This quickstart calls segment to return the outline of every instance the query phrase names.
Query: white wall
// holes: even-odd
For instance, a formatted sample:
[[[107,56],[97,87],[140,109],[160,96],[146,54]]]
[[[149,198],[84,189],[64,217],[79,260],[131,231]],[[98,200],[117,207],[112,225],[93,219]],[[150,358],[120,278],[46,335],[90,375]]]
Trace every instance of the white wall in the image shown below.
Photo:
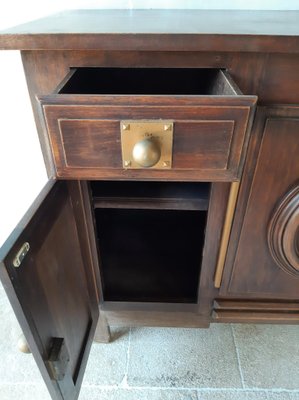
[[[19,53],[14,51],[8,52],[2,51],[0,55],[0,186],[1,190],[0,197],[0,246],[16,225],[46,182],[47,178],[33,118],[20,58]],[[172,8],[225,9],[248,9],[279,10],[284,9],[299,10],[299,0],[202,0],[93,0],[89,1],[79,0],[28,0],[24,1],[18,0],[4,0],[0,5],[0,30],[65,9],[78,8]]]

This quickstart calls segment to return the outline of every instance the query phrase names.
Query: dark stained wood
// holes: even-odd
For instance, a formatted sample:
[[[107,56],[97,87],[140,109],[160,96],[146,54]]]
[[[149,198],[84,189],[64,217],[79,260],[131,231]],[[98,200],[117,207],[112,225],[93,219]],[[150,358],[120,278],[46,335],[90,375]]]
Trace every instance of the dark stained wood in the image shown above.
[[[177,210],[207,210],[209,202],[210,184],[209,183],[157,182],[134,182],[96,181],[91,182],[94,209],[95,208],[134,209],[154,209]]]
[[[57,184],[47,197],[44,193],[0,251],[5,262],[0,271],[3,282],[53,399],[72,400],[77,396],[95,327],[99,306],[103,312],[95,338],[105,342],[110,338],[107,323],[134,325],[206,327],[212,322],[299,323],[299,281],[297,273],[289,274],[282,267],[298,265],[298,222],[297,197],[290,195],[298,183],[299,107],[291,104],[299,104],[299,12],[275,12],[167,10],[123,10],[81,11],[67,12],[0,33],[0,48],[22,49],[22,58],[41,144],[49,176],[64,179],[84,179]],[[206,230],[197,295],[193,293],[192,304],[148,302],[106,302],[104,298],[103,249],[96,233],[95,208],[154,211],[207,209],[207,199],[181,198],[120,196],[102,196],[101,192],[108,179],[127,181],[117,183],[143,185],[158,184],[162,187],[182,181],[191,186],[201,181],[212,182],[207,222],[200,227]],[[175,120],[175,132],[173,169],[165,171],[145,170],[123,170],[121,160],[119,122],[122,118],[169,118]],[[112,91],[89,94],[84,88],[67,94],[75,72],[71,68],[91,68],[162,68],[172,77],[176,68],[185,68],[189,73],[188,84],[177,86],[178,93],[159,93],[159,84],[170,90],[177,82],[150,79],[146,82],[123,82],[123,95],[117,96],[119,81]],[[241,184],[227,256],[222,287],[218,290],[214,288],[214,276],[231,180],[240,180]],[[49,338],[60,334],[65,337],[71,357],[68,376],[59,385],[51,381],[44,362],[47,358]],[[23,229],[34,237],[34,244],[18,270],[11,266],[12,256],[25,239]],[[221,69],[212,85],[203,86],[207,91],[197,92],[196,69]],[[252,132],[251,125],[257,95],[260,107]],[[88,89],[96,86],[91,78]],[[150,88],[154,90],[151,96],[146,93]],[[99,181],[88,184],[87,179]],[[198,244],[198,235],[193,240]]]
[[[98,321],[97,327],[95,332],[94,341],[100,343],[109,343],[111,338],[110,328],[108,324],[107,319],[102,311]]]
[[[49,177],[55,175],[55,169],[49,144],[49,140],[40,106],[36,98],[37,95],[52,93],[67,74],[71,66],[83,67],[100,66],[111,66],[142,67],[146,66],[159,67],[170,67],[227,68],[244,94],[255,94],[259,96],[259,101],[271,103],[280,102],[299,102],[299,75],[295,73],[299,67],[299,55],[285,55],[273,54],[269,62],[267,54],[227,53],[220,52],[216,53],[207,53],[201,52],[199,57],[197,52],[184,52],[183,58],[179,52],[140,52],[74,51],[23,51],[22,56],[31,99],[43,153]],[[293,77],[290,85],[289,76]],[[287,74],[283,73],[287,67]],[[267,95],[271,89],[271,96]],[[138,171],[136,178],[140,178]],[[291,67],[288,67],[290,59]]]
[[[218,310],[213,312],[212,317],[212,322],[229,323],[250,323],[257,324],[261,323],[272,324],[293,324],[297,325],[299,321],[299,314],[298,310],[291,312],[281,312],[281,309],[277,312],[269,312],[267,309],[265,312],[261,311],[256,311],[252,310],[248,311],[234,311],[222,310]]]
[[[107,319],[107,320],[110,325],[127,326],[145,326],[178,327],[201,328],[208,328],[210,324],[210,318],[199,317],[197,313],[175,312],[174,313],[170,312],[156,311],[152,312],[138,311],[108,311],[103,313]]]
[[[269,225],[277,207],[298,180],[299,165],[297,156],[299,149],[299,108],[295,106],[270,107],[261,108],[257,117],[244,175],[244,179],[241,186],[238,210],[234,225],[226,264],[223,284],[220,291],[221,295],[235,295],[250,298],[299,299],[299,278],[289,274],[281,269],[271,254],[267,238],[270,226]],[[299,227],[294,226],[294,232]],[[255,167],[254,159],[257,159]]]
[[[257,300],[248,301],[236,300],[216,300],[214,303],[214,310],[212,316],[212,322],[236,323],[240,323],[244,322],[249,323],[275,323],[298,324],[299,320],[299,302],[295,302],[279,301],[281,302],[267,301],[268,302]]]
[[[86,256],[85,243],[80,242],[72,203],[65,183],[60,182],[55,184],[47,196],[43,195],[44,200],[36,210],[27,215],[5,245],[2,255],[3,259],[0,270],[0,276],[4,287],[37,363],[53,399],[73,399],[77,398],[98,318],[98,310],[95,285],[92,281],[92,269],[88,261],[84,263],[82,255]],[[56,381],[51,379],[47,365],[52,342],[54,338],[63,338],[69,355],[66,373],[62,380]],[[30,250],[18,268],[13,267],[13,259],[24,242],[29,242]]]
[[[197,295],[198,281],[201,265],[201,259],[206,221],[206,211],[130,209],[95,209],[97,233],[101,253],[102,271],[102,277],[104,284],[104,300],[114,301],[188,303],[197,303]]]
[[[297,182],[296,184],[281,201],[273,214],[268,227],[268,244],[270,252],[277,265],[283,269],[286,272],[299,278],[299,183]]]
[[[210,317],[199,315],[197,304],[165,303],[149,303],[127,302],[104,302],[101,306],[101,315],[103,314],[110,325],[125,326],[151,326],[174,327],[186,327],[207,328],[209,325],[209,321]]]
[[[53,150],[57,173],[60,178],[101,179],[147,179],[224,180],[239,179],[246,150],[250,125],[250,117],[256,100],[254,96],[119,96],[86,96],[61,94],[41,98]],[[173,165],[172,170],[123,170],[122,165],[119,121],[129,119],[173,119],[174,124]]]
[[[207,199],[189,200],[184,199],[180,199],[148,198],[145,197],[136,199],[137,198],[122,198],[114,197],[110,198],[105,197],[103,198],[96,197],[94,200],[94,208],[103,208],[136,209],[150,209],[179,210],[206,210],[208,206],[208,202]]]
[[[94,234],[91,205],[91,199],[87,182],[73,181],[68,181],[67,185],[71,201],[77,228],[78,235],[81,247],[82,257],[84,261],[84,265],[87,271],[91,271],[87,275],[87,279],[93,310],[97,310],[98,308],[102,293],[98,264],[99,264]]]
[[[222,68],[227,69],[244,94],[248,95],[253,94],[258,95],[260,103],[290,102],[299,103],[299,76],[297,72],[299,68],[299,54],[272,54],[270,60],[268,54],[259,53],[205,52],[176,52],[166,51],[162,52],[146,51],[51,51],[22,51],[22,58],[35,117],[43,153],[49,177],[56,174],[44,119],[37,96],[53,93],[64,78],[68,75],[70,67],[102,67],[165,67]],[[138,171],[136,176],[132,175],[132,179],[139,178]],[[271,78],[273,74],[273,85]]]
[[[230,187],[230,183],[212,183],[207,221],[206,232],[205,237],[205,241],[202,258],[202,265],[198,293],[198,311],[200,315],[207,317],[211,316],[213,301],[218,292],[214,286],[214,276],[217,262],[225,215],[227,206]]]
[[[249,300],[245,301],[241,300],[223,300],[215,300],[214,305],[214,309],[217,310],[252,311],[283,311],[287,312],[294,311],[299,312],[299,302],[283,301],[277,302],[271,301]]]
[[[167,95],[172,95],[176,96],[181,95],[214,95],[227,96],[242,95],[241,91],[232,80],[227,72],[216,68],[182,68],[172,66],[160,68],[158,67],[127,68],[123,67],[119,68],[111,67],[96,67],[72,68],[63,81],[55,90],[53,94],[94,95]]]
[[[299,102],[298,94],[299,82],[298,70],[299,62],[298,54],[289,53],[284,55],[278,54],[270,54],[266,55],[263,67],[263,70],[259,80],[260,81],[258,90],[261,101],[264,105],[275,104],[298,104]]]
[[[50,50],[54,49],[117,50],[121,49],[125,50],[184,51],[230,51],[253,52],[257,51],[286,53],[287,52],[299,52],[298,25],[299,11],[274,11],[192,10],[173,10],[73,10],[58,14],[2,31],[0,38],[0,48],[7,49]]]

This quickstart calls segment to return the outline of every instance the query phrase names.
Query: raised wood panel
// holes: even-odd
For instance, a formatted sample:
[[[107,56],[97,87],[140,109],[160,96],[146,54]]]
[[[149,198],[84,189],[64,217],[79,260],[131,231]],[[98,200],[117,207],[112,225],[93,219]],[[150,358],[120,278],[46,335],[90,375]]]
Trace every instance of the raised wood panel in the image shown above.
[[[268,229],[268,243],[271,254],[276,263],[280,267],[286,272],[299,278],[299,181],[287,194],[280,202],[271,219]]]
[[[66,167],[83,168],[122,168],[122,162],[120,136],[120,120],[74,120],[60,119],[58,123],[60,136],[63,147],[64,162]],[[173,168],[200,169],[215,169],[224,170],[229,168],[230,154],[234,125],[234,121],[185,121],[179,120],[175,122],[175,133],[173,147]]]
[[[220,291],[222,295],[236,295],[244,297],[299,299],[299,281],[298,276],[289,274],[280,267],[271,253],[268,240],[271,219],[279,205],[298,180],[299,164],[298,160],[299,144],[299,107],[281,107],[274,108],[262,108],[258,114],[249,154],[253,156],[255,151],[259,149],[255,169],[252,175],[253,158],[248,158],[244,178],[240,192],[239,207],[244,209],[244,216],[237,215],[232,234],[233,238],[239,236],[238,243],[231,241],[227,259],[225,275],[222,287]],[[298,227],[294,226],[295,232]]]
[[[235,155],[231,154],[233,141],[234,127],[234,121],[186,121],[178,120],[175,124],[175,131],[173,147],[173,168],[200,169],[210,169],[225,170],[230,168],[230,155],[233,160]]]
[[[61,140],[61,144],[63,153],[63,159],[61,156],[61,162],[68,168],[122,168],[122,160],[120,138],[120,121],[116,120],[87,120],[89,119],[79,120],[61,119],[58,121],[59,127],[59,135],[57,141]]]

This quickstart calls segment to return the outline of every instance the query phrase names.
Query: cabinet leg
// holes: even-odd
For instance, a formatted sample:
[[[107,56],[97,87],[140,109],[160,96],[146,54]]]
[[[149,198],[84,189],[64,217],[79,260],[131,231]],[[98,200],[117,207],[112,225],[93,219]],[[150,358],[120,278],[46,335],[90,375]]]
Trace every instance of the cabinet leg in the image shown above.
[[[100,314],[96,330],[94,340],[95,342],[104,343],[109,343],[110,341],[110,330],[106,317],[102,314]]]

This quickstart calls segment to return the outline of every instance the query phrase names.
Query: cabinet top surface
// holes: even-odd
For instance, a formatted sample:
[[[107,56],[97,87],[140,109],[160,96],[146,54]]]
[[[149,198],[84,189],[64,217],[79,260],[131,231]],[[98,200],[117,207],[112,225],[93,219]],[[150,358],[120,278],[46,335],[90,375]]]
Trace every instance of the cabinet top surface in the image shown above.
[[[248,11],[216,10],[172,10],[73,10],[60,13],[8,29],[0,33],[0,48],[4,49],[61,50],[75,49],[98,50],[158,50],[181,51],[255,51],[286,52],[299,52],[299,11]]]

